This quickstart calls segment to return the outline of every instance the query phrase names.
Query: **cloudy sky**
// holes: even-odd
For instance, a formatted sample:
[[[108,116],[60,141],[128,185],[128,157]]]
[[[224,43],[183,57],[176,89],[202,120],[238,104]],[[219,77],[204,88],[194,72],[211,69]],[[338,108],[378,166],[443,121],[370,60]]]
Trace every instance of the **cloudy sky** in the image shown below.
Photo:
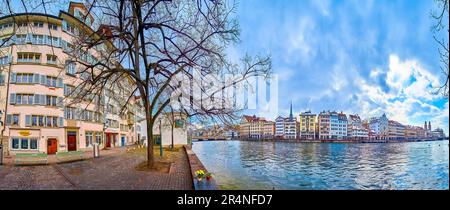
[[[442,127],[448,134],[448,123],[449,105],[448,101],[431,93],[445,78],[440,72],[437,45],[433,38],[431,27],[435,23],[430,14],[436,7],[433,0],[396,1],[388,0],[366,1],[354,0],[318,1],[296,0],[241,0],[236,13],[241,29],[241,43],[230,47],[229,52],[230,56],[238,56],[247,52],[251,54],[271,54],[274,73],[279,76],[278,93],[279,115],[288,115],[290,100],[293,101],[294,115],[306,110],[311,110],[316,113],[325,110],[343,111],[347,113],[359,113],[363,118],[381,115],[384,111],[389,118],[403,123],[422,126],[425,120],[431,120],[433,128]],[[254,113],[273,119],[277,116],[258,110],[249,110],[248,113]]]

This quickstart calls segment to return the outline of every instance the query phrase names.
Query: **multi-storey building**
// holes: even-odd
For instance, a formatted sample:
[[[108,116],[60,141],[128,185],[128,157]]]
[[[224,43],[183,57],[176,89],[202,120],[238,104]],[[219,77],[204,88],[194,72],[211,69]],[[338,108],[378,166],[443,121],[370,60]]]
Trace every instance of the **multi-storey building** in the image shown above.
[[[279,116],[275,121],[275,136],[276,138],[287,139],[296,139],[297,137],[297,122],[295,118],[293,117],[292,106],[292,102],[291,104],[290,110],[290,114],[287,118]]]
[[[330,139],[331,139],[331,113],[330,111],[324,112],[326,111],[322,111],[318,116],[318,125],[319,139],[323,140]]]
[[[244,115],[241,120],[241,122],[239,128],[239,137],[242,139],[269,139],[273,138],[275,130],[275,122],[269,121],[268,122],[265,118],[259,117],[254,116],[256,115],[250,116]]]
[[[35,13],[29,14],[18,14],[10,16],[0,17],[0,40],[8,40],[0,49],[0,58],[2,66],[0,84],[0,101],[6,101],[0,105],[5,122],[2,128],[3,144],[7,153],[40,153],[55,154],[56,152],[81,150],[90,149],[95,142],[105,148],[130,144],[134,141],[134,128],[132,119],[133,113],[128,107],[122,114],[118,112],[119,108],[115,102],[107,102],[108,98],[107,93],[94,94],[89,92],[83,100],[77,101],[72,98],[74,92],[83,90],[76,88],[81,82],[89,77],[89,73],[79,74],[81,61],[87,64],[95,62],[100,50],[108,50],[108,46],[77,53],[77,57],[72,56],[75,48],[72,42],[77,38],[80,33],[97,33],[90,27],[94,20],[92,16],[86,15],[87,11],[83,4],[71,2],[68,12],[62,11],[56,16]],[[117,82],[130,82],[126,78]],[[114,100],[120,100],[119,96]],[[133,84],[127,86],[132,88]]]
[[[400,123],[396,121],[390,120],[388,120],[388,134],[387,139],[392,140],[403,140],[405,137],[405,126]]]
[[[311,111],[306,111],[308,112],[304,112],[299,115],[299,138],[303,140],[310,140],[315,139],[316,135],[316,122],[317,118],[316,114],[311,113]]]
[[[350,114],[348,118],[348,125],[347,130],[348,138],[354,140],[367,140],[369,137],[369,132],[367,128],[363,126],[363,124],[359,115],[352,115]]]
[[[373,134],[374,139],[387,139],[388,137],[388,120],[385,114],[384,113],[381,117],[375,118],[371,118],[369,121],[369,129],[372,130],[374,135]]]

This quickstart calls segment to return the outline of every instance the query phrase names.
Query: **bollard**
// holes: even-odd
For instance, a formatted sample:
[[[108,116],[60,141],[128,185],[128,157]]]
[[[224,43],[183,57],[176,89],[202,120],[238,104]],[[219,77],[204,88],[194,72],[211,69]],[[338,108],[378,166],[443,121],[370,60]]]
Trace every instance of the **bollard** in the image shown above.
[[[99,156],[99,144],[95,143],[93,145],[93,150],[94,158],[98,158]]]

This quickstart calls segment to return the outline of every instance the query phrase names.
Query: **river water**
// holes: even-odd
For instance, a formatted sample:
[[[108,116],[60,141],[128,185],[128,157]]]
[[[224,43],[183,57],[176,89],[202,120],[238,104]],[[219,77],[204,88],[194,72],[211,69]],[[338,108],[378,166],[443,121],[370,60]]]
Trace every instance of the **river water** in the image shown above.
[[[210,141],[194,142],[193,149],[206,168],[211,172],[222,189],[297,189],[301,190],[348,189],[449,189],[449,140],[444,141],[369,144],[367,143],[303,143],[281,142],[220,141]]]

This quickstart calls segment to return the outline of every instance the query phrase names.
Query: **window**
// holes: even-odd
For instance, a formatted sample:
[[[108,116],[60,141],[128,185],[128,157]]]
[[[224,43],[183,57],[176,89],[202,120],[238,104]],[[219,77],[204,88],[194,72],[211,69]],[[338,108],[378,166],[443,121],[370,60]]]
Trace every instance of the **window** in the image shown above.
[[[19,27],[27,27],[28,26],[28,22],[20,22],[16,25]]]
[[[0,25],[0,31],[1,29],[5,29],[11,27],[12,27],[13,24],[11,23],[6,23],[2,25]]]
[[[57,106],[57,98],[58,97],[54,96],[47,95],[46,98],[46,105],[49,106]]]
[[[0,57],[0,65],[4,65],[8,63],[8,57],[6,56],[2,57]],[[1,42],[0,43],[5,43],[3,41]]]
[[[34,27],[43,28],[44,27],[44,23],[42,22],[34,22]]]
[[[16,104],[21,105],[31,105],[33,104],[34,96],[35,95],[29,94],[16,94]]]
[[[17,138],[12,138],[12,144],[11,142],[12,146],[12,149],[19,149],[19,139]]]
[[[18,62],[25,62],[40,63],[40,54],[38,53],[18,53],[17,63]]]
[[[102,134],[100,133],[96,133],[96,143],[98,144],[102,144]]]
[[[68,32],[74,35],[76,34],[76,27],[72,25],[69,25],[68,23],[67,28],[67,32]]]
[[[57,78],[56,77],[48,76],[47,77],[47,86],[50,87],[56,87],[57,82]]]
[[[38,140],[35,138],[21,138],[13,137],[11,140],[11,145],[12,149],[17,150],[37,150],[38,148]]]
[[[70,96],[73,92],[75,89],[75,87],[71,85],[65,85],[64,92],[64,96]]]
[[[76,73],[76,66],[75,62],[71,61],[66,61],[66,67],[65,65],[66,73],[70,75],[75,75]]]
[[[91,132],[86,132],[86,147],[91,147],[93,142],[93,133]]]
[[[20,145],[20,149],[29,149],[29,142],[27,138],[22,138],[20,142],[21,146]]]
[[[26,43],[26,39],[27,35],[25,34],[17,34],[16,37],[16,44],[24,44]]]
[[[17,73],[16,76],[16,83],[23,84],[33,84],[33,75],[35,74],[25,73]]]
[[[47,58],[47,63],[50,64],[56,64],[57,56],[53,55],[49,55],[48,53]]]
[[[13,125],[18,126],[19,124],[19,114],[13,114],[12,116],[12,120],[11,125],[12,125],[15,126]]]
[[[55,24],[48,23],[48,28],[52,30],[57,30],[58,28],[59,27]]]
[[[68,119],[75,119],[75,108],[71,107],[66,107],[65,110],[65,118]]]
[[[44,44],[44,36],[42,35],[33,35],[33,44]]]

